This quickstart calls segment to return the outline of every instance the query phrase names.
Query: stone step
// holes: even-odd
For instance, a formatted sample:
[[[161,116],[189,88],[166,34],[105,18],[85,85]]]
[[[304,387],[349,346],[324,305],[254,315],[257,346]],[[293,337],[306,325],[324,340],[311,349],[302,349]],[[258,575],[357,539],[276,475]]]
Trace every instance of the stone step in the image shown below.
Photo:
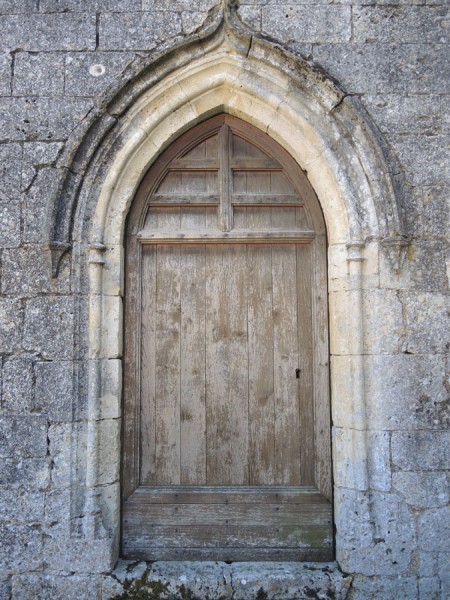
[[[329,600],[346,600],[351,583],[351,578],[344,575],[336,563],[253,562],[237,562],[228,564],[223,562],[162,561],[151,563],[121,560],[111,574],[105,577],[102,587],[102,600],[127,600],[148,598],[148,600],[308,600],[314,599]]]

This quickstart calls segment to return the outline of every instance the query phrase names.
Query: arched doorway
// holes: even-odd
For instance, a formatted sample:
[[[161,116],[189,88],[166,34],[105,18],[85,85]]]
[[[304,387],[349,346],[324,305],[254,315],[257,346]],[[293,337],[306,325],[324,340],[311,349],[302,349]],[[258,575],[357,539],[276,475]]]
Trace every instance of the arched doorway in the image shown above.
[[[144,177],[130,211],[126,237],[125,352],[122,556],[147,559],[296,560],[328,560],[332,558],[331,487],[326,288],[326,230],[316,195],[300,167],[274,140],[249,124],[229,115],[219,115],[199,124],[179,138],[162,155]]]

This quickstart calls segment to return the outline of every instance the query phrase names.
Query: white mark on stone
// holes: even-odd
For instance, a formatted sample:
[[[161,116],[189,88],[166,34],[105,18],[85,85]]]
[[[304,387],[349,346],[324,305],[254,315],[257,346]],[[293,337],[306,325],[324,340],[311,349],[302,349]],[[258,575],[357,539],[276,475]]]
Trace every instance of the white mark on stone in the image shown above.
[[[181,575],[179,578],[179,581],[183,582],[183,583],[187,581],[187,577],[185,575]]]
[[[106,69],[104,65],[100,64],[94,64],[89,68],[89,72],[92,76],[97,77],[102,76],[106,71]]]

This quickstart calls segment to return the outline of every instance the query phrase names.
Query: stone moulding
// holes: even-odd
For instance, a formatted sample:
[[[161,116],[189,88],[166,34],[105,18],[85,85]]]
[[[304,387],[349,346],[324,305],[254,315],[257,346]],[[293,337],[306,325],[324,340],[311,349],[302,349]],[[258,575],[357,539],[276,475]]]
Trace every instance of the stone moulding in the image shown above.
[[[379,251],[385,241],[396,262],[405,244],[404,227],[390,168],[381,139],[357,100],[348,96],[318,66],[288,52],[280,45],[242,25],[233,6],[222,5],[211,12],[203,27],[188,39],[178,41],[134,67],[132,74],[108,100],[101,100],[84,125],[70,139],[58,165],[59,176],[49,211],[49,245],[53,255],[53,272],[56,276],[61,255],[72,249],[73,290],[87,296],[87,319],[77,323],[78,338],[86,339],[89,381],[87,388],[87,425],[74,447],[86,449],[74,458],[76,465],[84,461],[84,482],[79,471],[71,489],[73,510],[82,515],[84,536],[94,539],[111,539],[111,563],[117,557],[120,503],[119,482],[120,446],[123,264],[123,238],[127,215],[142,177],[164,149],[181,134],[208,117],[225,112],[245,120],[267,133],[289,152],[307,174],[317,194],[326,220],[329,254],[331,378],[337,378],[332,357],[346,355],[355,367],[345,392],[332,389],[332,412],[336,415],[333,454],[336,485],[363,491],[370,488],[370,445],[367,441],[367,403],[363,357],[377,332],[365,330],[363,289],[379,288]],[[336,538],[337,555],[339,559],[341,533],[338,527]],[[345,424],[338,421],[341,414],[346,414]],[[350,572],[350,562],[341,566]],[[337,517],[341,506],[335,502]],[[345,477],[339,472],[345,464]]]

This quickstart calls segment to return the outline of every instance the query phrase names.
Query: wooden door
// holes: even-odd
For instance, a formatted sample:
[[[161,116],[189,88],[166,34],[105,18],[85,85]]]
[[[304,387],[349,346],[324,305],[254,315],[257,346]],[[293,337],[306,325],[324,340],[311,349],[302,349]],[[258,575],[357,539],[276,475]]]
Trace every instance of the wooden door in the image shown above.
[[[328,560],[332,558],[330,458],[325,271],[325,230],[317,199],[303,172],[272,139],[239,120],[222,114],[196,127],[171,146],[151,169],[143,181],[130,214],[127,235],[127,280],[126,284],[122,556],[142,559],[303,560]]]

